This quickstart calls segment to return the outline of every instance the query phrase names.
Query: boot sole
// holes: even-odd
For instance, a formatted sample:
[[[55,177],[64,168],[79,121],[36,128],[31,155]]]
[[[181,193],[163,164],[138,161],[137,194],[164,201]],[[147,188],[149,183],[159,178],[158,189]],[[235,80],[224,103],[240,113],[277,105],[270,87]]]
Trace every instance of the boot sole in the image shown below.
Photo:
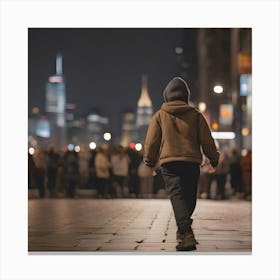
[[[189,251],[196,250],[196,245],[189,246],[187,247],[183,246],[180,244],[179,244],[176,246],[176,250],[179,251]]]

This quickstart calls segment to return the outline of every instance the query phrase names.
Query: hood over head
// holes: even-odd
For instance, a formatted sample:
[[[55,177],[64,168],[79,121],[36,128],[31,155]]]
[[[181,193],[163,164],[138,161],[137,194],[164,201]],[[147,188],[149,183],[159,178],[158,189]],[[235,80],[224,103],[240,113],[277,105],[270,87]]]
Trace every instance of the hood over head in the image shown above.
[[[163,94],[164,100],[165,102],[169,102],[177,100],[180,100],[185,102],[188,103],[190,92],[189,88],[187,84],[183,79],[179,77],[175,77],[169,82],[164,90]]]
[[[179,100],[175,100],[175,101],[164,103],[162,104],[161,109],[166,112],[172,115],[179,115],[184,114],[188,111],[197,111],[197,109],[183,101]]]

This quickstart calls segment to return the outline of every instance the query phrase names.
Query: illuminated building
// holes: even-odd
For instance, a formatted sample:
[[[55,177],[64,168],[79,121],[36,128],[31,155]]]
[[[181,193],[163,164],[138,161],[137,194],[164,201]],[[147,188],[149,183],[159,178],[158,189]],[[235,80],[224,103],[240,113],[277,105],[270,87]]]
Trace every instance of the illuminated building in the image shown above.
[[[46,85],[46,111],[47,117],[50,123],[51,128],[51,132],[50,139],[51,144],[56,145],[58,149],[62,149],[66,142],[65,114],[66,96],[65,85],[63,73],[62,68],[62,58],[61,54],[58,54],[56,60],[56,75],[50,76]]]
[[[93,141],[99,144],[104,142],[103,134],[108,130],[109,120],[107,117],[102,116],[98,113],[94,111],[91,111],[93,112],[89,113],[86,119],[86,140],[87,144]]]
[[[147,76],[143,75],[142,78],[141,94],[137,105],[137,110],[136,125],[138,133],[138,141],[143,142],[145,138],[147,130],[148,127],[152,118],[153,113],[152,102],[149,95],[148,91]]]
[[[127,112],[123,114],[122,127],[121,145],[125,147],[130,145],[128,144],[136,141],[137,137],[137,131],[135,123],[135,113],[131,112]]]

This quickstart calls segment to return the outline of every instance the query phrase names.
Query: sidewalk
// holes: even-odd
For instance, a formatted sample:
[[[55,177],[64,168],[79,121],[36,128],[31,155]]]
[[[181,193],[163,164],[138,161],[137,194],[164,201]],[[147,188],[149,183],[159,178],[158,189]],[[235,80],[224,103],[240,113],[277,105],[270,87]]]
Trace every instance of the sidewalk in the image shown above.
[[[116,252],[143,253],[154,252],[158,253],[171,252],[182,255],[182,252],[176,252],[176,225],[170,201],[166,199],[72,199],[29,199],[29,231],[28,242],[29,252],[96,252]],[[194,215],[193,230],[198,241],[197,250],[188,253],[195,254],[201,252],[207,253],[218,252],[226,252],[251,253],[252,246],[251,223],[251,202],[245,201],[216,201],[199,199]]]

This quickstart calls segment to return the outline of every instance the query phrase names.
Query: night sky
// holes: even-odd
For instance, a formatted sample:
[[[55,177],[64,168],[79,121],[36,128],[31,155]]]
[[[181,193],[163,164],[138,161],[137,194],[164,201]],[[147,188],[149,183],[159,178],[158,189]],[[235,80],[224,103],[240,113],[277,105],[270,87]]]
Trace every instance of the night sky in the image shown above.
[[[66,103],[76,103],[76,116],[85,116],[91,108],[95,108],[103,115],[109,117],[113,133],[119,134],[121,119],[121,113],[128,110],[136,111],[137,104],[141,91],[141,74],[148,74],[148,90],[153,103],[154,110],[158,109],[162,102],[162,92],[168,81],[178,73],[178,66],[176,58],[175,48],[182,45],[183,35],[183,29],[90,29],[85,29],[31,28],[28,34],[28,94],[29,114],[34,106],[38,106],[43,114],[45,109],[45,85],[49,75],[55,74],[55,59],[58,52],[63,54],[63,70],[66,81]]]

